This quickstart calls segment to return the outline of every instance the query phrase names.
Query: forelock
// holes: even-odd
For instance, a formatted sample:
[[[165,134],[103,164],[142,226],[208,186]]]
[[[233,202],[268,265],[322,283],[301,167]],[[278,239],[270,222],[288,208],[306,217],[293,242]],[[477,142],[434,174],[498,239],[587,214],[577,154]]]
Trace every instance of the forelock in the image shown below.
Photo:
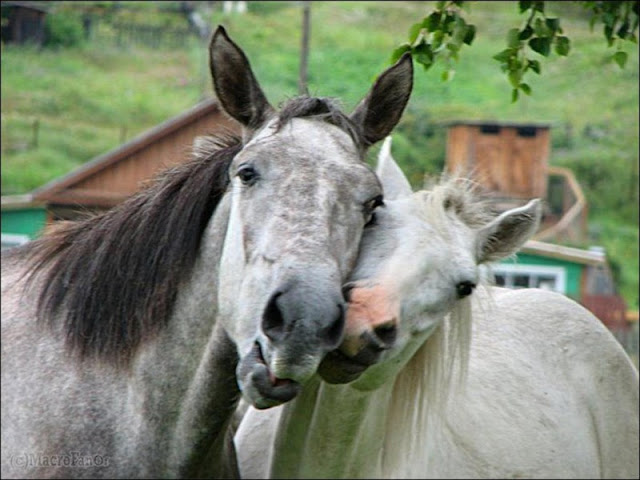
[[[338,127],[349,135],[355,144],[360,155],[363,156],[365,150],[362,133],[359,128],[341,109],[338,100],[325,97],[315,97],[301,96],[289,100],[283,104],[278,114],[276,126],[276,130],[279,130],[293,118],[312,118],[321,120]]]

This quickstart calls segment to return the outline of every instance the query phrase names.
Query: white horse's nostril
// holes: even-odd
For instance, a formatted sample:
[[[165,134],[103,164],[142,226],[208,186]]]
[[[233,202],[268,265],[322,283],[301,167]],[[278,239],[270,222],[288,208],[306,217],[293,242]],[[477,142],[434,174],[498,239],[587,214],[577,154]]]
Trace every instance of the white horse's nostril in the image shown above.
[[[396,340],[397,336],[397,320],[393,318],[384,323],[373,328],[373,331],[375,335],[381,342],[384,346],[383,348],[390,348]]]

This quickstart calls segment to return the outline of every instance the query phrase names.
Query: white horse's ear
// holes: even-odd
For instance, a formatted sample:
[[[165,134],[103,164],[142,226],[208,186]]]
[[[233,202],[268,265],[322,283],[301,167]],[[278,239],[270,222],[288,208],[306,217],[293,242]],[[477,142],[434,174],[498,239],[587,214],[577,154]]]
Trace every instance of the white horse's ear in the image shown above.
[[[385,199],[394,199],[411,195],[412,189],[406,177],[394,159],[391,154],[391,136],[387,136],[379,153],[376,173],[382,184]]]
[[[517,252],[531,236],[535,233],[538,228],[542,214],[541,203],[539,199],[534,199],[524,206],[505,211],[489,224],[479,230],[476,242],[476,255],[478,264],[499,260],[507,257]]]

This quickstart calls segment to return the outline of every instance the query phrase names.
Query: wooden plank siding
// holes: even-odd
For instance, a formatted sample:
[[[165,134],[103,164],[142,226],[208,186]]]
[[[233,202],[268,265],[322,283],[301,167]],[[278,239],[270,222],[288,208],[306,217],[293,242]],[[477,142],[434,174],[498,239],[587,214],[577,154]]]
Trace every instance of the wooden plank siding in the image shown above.
[[[465,122],[451,124],[448,129],[446,171],[468,173],[481,185],[497,196],[517,199],[546,198],[547,194],[548,159],[550,152],[550,144],[549,127],[543,125]]]

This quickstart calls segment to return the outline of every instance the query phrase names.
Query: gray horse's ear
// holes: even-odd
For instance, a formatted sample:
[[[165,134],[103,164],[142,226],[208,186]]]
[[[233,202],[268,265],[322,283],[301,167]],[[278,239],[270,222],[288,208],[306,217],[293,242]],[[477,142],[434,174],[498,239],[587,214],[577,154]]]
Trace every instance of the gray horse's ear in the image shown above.
[[[507,257],[517,252],[524,244],[537,231],[542,215],[542,207],[539,199],[534,199],[524,206],[508,210],[504,212],[487,225],[479,230],[476,242],[476,256],[478,264],[499,260]]]
[[[365,148],[370,146],[386,137],[397,124],[408,102],[413,87],[413,67],[411,54],[407,52],[394,65],[383,72],[378,78],[365,98],[360,102],[351,115],[351,119],[361,127]]]
[[[388,136],[385,140],[379,153],[377,162],[376,173],[382,184],[385,199],[394,199],[412,195],[412,190],[411,185],[391,154],[391,147],[392,137]]]
[[[220,25],[213,35],[209,46],[210,66],[214,89],[220,104],[227,113],[246,127],[256,128],[263,124],[274,110],[269,103],[253,73],[246,55],[229,37],[224,28]]]

